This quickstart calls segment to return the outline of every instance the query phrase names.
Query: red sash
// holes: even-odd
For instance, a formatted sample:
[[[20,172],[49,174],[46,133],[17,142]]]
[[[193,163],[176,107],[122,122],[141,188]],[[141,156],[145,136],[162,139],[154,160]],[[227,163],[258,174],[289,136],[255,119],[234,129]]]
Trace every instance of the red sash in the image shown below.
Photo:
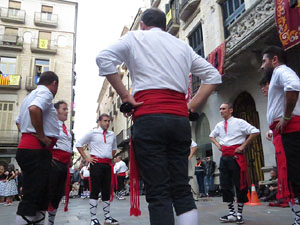
[[[122,172],[122,173],[117,174],[117,176],[126,176],[126,172]]]
[[[70,178],[71,178],[69,169],[69,165],[71,158],[71,153],[61,150],[57,149],[53,149],[51,152],[52,154],[52,158],[60,162],[64,163],[68,165],[67,170],[67,174],[65,184],[65,205],[64,210],[65,212],[68,211],[69,196],[70,188]]]
[[[113,168],[112,159],[108,158],[103,158],[105,159],[101,158],[97,157],[98,156],[91,155],[92,158],[96,159],[97,164],[98,163],[102,163],[110,165],[111,169],[111,186],[110,201],[113,201],[114,193],[115,182],[115,178]]]
[[[235,149],[242,145],[235,145],[231,146],[222,146],[221,152],[222,150],[222,156],[234,157],[240,168],[240,190],[242,190],[248,187],[247,167],[247,162],[245,157],[244,154],[236,153],[235,154]]]
[[[277,199],[282,199],[280,198],[291,200],[289,199],[293,199],[293,194],[292,190],[289,186],[287,175],[287,166],[286,157],[283,145],[282,144],[281,134],[276,131],[275,128],[278,122],[278,121],[271,123],[270,128],[273,132],[273,142],[275,149],[276,158],[278,170],[278,180]],[[283,133],[290,133],[300,131],[300,116],[294,116],[287,124],[284,128]]]
[[[137,107],[134,112],[133,119],[135,119],[143,115],[156,114],[170,114],[179,116],[188,117],[188,110],[186,101],[185,94],[173,90],[165,89],[151,89],[137,92],[134,96],[136,102],[144,102],[141,106]],[[130,202],[131,206],[130,211],[130,215],[139,216],[141,215],[139,197],[139,173],[134,150],[134,144],[131,137],[130,142]]]
[[[37,137],[36,137],[31,133],[22,133],[21,139],[19,143],[18,148],[23,149],[43,149],[52,150],[54,145],[56,144],[57,138],[51,137],[47,137],[49,138],[53,141],[52,142],[50,146],[46,148],[42,146],[40,141],[39,141]]]

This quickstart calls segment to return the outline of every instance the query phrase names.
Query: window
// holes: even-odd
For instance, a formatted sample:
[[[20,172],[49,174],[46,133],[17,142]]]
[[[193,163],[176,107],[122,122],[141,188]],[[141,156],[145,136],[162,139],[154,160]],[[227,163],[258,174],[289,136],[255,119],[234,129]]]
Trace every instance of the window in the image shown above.
[[[12,75],[16,74],[16,62],[17,62],[16,58],[1,57],[0,60],[0,71],[4,74]]]
[[[168,26],[174,22],[177,23],[179,23],[179,19],[178,14],[179,14],[178,5],[178,0],[171,0],[168,5],[167,3],[166,6],[167,27]]]
[[[38,48],[45,49],[50,49],[51,35],[51,33],[49,32],[44,32],[40,31],[39,33]]]
[[[223,14],[223,18],[225,30],[225,38],[229,36],[228,27],[231,24],[245,11],[245,7],[244,0],[226,0],[222,3],[221,3]]]
[[[16,28],[10,28],[6,27],[4,33],[3,42],[6,44],[16,44],[17,42],[18,33],[18,29]]]
[[[19,12],[19,11],[21,8],[21,2],[15,1],[11,1],[11,0],[9,1],[8,14],[11,16],[17,16]]]
[[[203,39],[202,28],[201,23],[193,32],[189,37],[188,36],[190,46],[191,46],[196,53],[203,57],[204,57],[204,50]],[[201,83],[201,79],[195,76],[192,76],[192,85],[193,95],[196,93]]]
[[[53,11],[53,7],[52,6],[42,5],[41,11],[43,15],[42,14],[43,19],[44,17],[48,20],[51,20],[52,15]]]
[[[37,84],[38,84],[41,74],[46,71],[49,71],[49,60],[45,60],[37,59],[35,60],[34,73],[34,83]]]
[[[13,109],[14,103],[12,102],[0,102],[0,131],[5,131],[10,130],[12,129],[13,115]]]

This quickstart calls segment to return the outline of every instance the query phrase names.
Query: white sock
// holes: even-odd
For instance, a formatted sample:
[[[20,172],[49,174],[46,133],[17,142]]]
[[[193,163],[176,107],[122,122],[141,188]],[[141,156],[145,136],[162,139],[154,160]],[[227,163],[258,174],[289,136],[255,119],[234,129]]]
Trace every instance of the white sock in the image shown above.
[[[91,220],[96,219],[97,219],[96,215],[97,211],[98,200],[93,199],[89,199],[90,210]]]
[[[48,211],[48,225],[54,225],[55,218],[57,211],[57,209],[54,209],[52,212]]]
[[[23,216],[17,215],[16,218],[16,225],[25,225],[30,224],[33,220],[35,216]]]
[[[194,210],[191,210],[178,216],[177,219],[178,225],[198,225],[198,213],[197,209],[192,209]]]
[[[103,210],[104,214],[104,218],[106,219],[111,217],[110,214],[110,201],[102,201]]]
[[[300,210],[299,199],[297,198],[295,198],[295,203],[293,206],[291,202],[289,202],[289,204],[291,209],[294,214],[294,219],[295,223],[293,224],[298,224],[296,225],[300,224]]]

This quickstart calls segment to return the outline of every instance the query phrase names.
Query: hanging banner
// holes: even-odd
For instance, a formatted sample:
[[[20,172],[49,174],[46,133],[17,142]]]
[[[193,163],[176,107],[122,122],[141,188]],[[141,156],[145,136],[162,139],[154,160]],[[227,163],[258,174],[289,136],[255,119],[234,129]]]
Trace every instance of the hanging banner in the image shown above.
[[[294,8],[291,7],[290,2],[289,0],[276,0],[275,13],[277,27],[280,39],[283,46],[283,49],[286,50],[293,47],[298,44],[299,44],[300,40],[300,9],[299,4],[295,5],[295,8],[293,5]]]
[[[9,75],[7,74],[0,74],[0,85],[7,86],[9,85]]]
[[[224,70],[225,52],[225,41],[220,45],[213,51],[208,55],[208,62],[212,64],[219,72],[222,76],[224,74]]]
[[[0,85],[5,86],[18,86],[20,83],[20,75],[12,75],[4,74],[0,74]]]
[[[9,81],[9,85],[16,85],[16,86],[20,84],[20,75],[12,75],[8,76],[10,77]]]
[[[48,40],[46,39],[39,39],[39,48],[42,49],[48,49]]]

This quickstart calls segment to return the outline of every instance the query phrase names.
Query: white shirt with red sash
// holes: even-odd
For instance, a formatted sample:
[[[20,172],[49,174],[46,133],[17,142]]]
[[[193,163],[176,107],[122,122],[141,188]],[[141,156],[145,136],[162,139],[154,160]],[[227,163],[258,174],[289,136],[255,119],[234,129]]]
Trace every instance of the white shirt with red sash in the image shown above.
[[[61,150],[67,152],[71,154],[73,152],[72,149],[72,138],[71,134],[67,128],[65,128],[66,130],[66,132],[64,131],[63,126],[64,123],[63,122],[59,120],[59,137],[56,143],[56,145],[52,148],[54,149]]]
[[[128,168],[125,163],[125,162],[121,160],[122,161],[117,162],[114,166],[114,173],[117,174],[125,173],[128,169]]]

